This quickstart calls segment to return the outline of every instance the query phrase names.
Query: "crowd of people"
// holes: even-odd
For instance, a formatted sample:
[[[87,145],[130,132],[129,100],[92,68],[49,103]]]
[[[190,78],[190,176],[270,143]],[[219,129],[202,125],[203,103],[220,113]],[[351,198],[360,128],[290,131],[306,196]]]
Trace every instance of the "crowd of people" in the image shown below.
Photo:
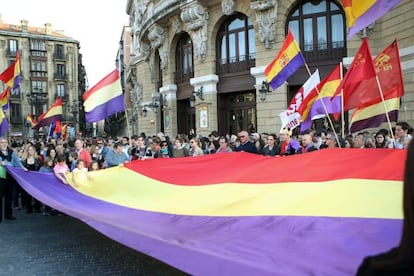
[[[50,208],[44,206],[22,189],[16,181],[6,173],[3,166],[7,165],[22,168],[26,170],[53,173],[61,181],[67,185],[66,173],[71,172],[73,181],[76,186],[76,174],[121,165],[129,161],[162,158],[194,157],[209,154],[217,154],[241,151],[268,156],[282,156],[305,153],[328,148],[390,148],[405,149],[412,138],[413,130],[410,125],[405,122],[397,122],[391,133],[385,129],[381,129],[375,133],[363,132],[347,136],[343,138],[334,133],[327,131],[308,131],[293,137],[291,129],[283,128],[278,134],[273,134],[250,132],[243,130],[237,134],[221,136],[214,130],[207,138],[194,135],[178,135],[172,140],[162,133],[152,136],[147,136],[143,133],[129,137],[86,138],[67,141],[62,139],[52,138],[45,141],[31,139],[22,143],[13,140],[10,147],[6,138],[0,138],[0,222],[2,218],[2,201],[4,196],[5,203],[4,214],[5,219],[15,220],[12,214],[13,209],[25,209],[27,213],[40,212],[46,215],[52,214]]]
[[[219,136],[217,131],[213,131],[208,137],[200,137],[193,135],[179,135],[173,140],[162,133],[149,137],[142,133],[138,136],[113,138],[89,138],[67,141],[62,139],[50,138],[47,142],[33,139],[23,142],[12,141],[11,146],[6,138],[0,138],[0,223],[3,216],[3,205],[5,219],[14,221],[13,210],[25,209],[27,213],[42,213],[46,215],[60,214],[51,208],[41,203],[21,188],[19,184],[6,172],[5,166],[19,167],[27,171],[39,171],[47,173],[53,173],[58,179],[67,184],[64,174],[71,172],[74,185],[76,185],[76,174],[118,166],[130,161],[160,158],[194,157],[209,154],[217,154],[243,151],[268,156],[281,156],[297,154],[338,147],[343,148],[372,148],[395,149],[409,149],[407,157],[404,184],[404,210],[405,220],[401,244],[387,253],[365,259],[358,271],[358,275],[371,275],[371,273],[395,268],[412,271],[414,246],[411,233],[413,233],[413,210],[412,206],[413,190],[413,172],[414,144],[412,127],[407,122],[397,122],[392,129],[392,133],[385,129],[381,129],[374,133],[363,132],[343,137],[328,131],[308,131],[293,137],[291,129],[283,128],[278,134],[271,134],[241,131],[236,135]]]

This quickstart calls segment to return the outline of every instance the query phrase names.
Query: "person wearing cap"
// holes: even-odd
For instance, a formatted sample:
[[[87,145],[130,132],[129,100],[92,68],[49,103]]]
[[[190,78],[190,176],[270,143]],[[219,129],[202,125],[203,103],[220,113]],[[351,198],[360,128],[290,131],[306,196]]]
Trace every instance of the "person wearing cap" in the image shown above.
[[[292,131],[290,128],[286,127],[280,131],[280,138],[281,144],[280,151],[280,155],[292,155],[301,153],[301,147],[300,143],[296,140],[292,139]]]

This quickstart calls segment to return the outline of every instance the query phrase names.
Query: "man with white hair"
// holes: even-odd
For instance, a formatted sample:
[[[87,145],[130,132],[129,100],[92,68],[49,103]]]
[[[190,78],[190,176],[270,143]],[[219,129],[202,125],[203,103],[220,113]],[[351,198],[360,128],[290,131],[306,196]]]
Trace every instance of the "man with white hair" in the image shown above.
[[[240,142],[239,146],[236,147],[235,151],[238,152],[244,151],[245,152],[256,153],[257,155],[257,149],[254,143],[250,141],[249,140],[249,136],[247,131],[242,130],[238,135]]]

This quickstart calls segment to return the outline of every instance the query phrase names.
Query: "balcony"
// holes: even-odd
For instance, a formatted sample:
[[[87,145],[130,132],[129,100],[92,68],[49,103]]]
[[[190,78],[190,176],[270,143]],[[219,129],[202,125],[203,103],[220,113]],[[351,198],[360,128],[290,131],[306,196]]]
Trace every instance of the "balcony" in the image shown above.
[[[55,93],[54,97],[55,99],[55,100],[59,98],[62,98],[63,101],[67,101],[68,100],[68,96],[65,92],[65,94],[61,93]]]
[[[190,81],[190,79],[194,77],[194,73],[193,68],[187,68],[189,69],[182,70],[178,70],[174,72],[174,82],[178,84],[179,83],[189,83]]]
[[[54,76],[54,80],[67,80],[67,74],[63,73],[55,73]]]
[[[21,58],[22,54],[21,50],[20,50],[15,51],[17,50],[10,49],[8,48],[6,52],[6,56],[9,57],[14,57],[12,58],[16,57],[16,52],[19,51],[20,56]]]
[[[53,59],[56,60],[62,61],[66,60],[66,55],[64,53],[56,52],[53,54]]]
[[[253,54],[249,56],[245,55],[234,57],[227,59],[223,59],[218,61],[216,65],[217,74],[220,75],[231,73],[237,73],[242,72],[249,71],[250,68],[255,66],[255,55]]]

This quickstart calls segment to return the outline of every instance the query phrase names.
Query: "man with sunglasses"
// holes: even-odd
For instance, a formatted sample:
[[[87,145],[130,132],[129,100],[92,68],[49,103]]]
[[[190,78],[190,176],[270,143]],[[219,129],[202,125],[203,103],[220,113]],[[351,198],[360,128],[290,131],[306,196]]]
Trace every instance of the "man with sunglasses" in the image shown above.
[[[248,132],[244,130],[243,129],[240,133],[239,131],[238,137],[240,141],[239,147],[238,145],[235,150],[237,152],[243,152],[241,151],[258,154],[257,149],[254,143],[250,141],[249,140]]]

